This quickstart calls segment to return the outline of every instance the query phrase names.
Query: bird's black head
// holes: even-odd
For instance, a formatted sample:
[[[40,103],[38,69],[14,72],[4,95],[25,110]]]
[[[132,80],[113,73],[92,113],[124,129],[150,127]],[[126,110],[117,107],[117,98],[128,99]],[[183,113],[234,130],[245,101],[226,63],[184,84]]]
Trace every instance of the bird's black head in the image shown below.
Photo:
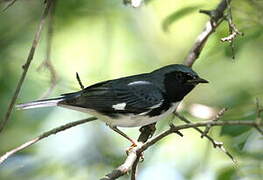
[[[172,64],[174,65],[169,65],[159,69],[155,71],[153,71],[153,73],[160,77],[161,75],[164,79],[163,80],[164,88],[166,92],[168,97],[167,98],[173,102],[181,101],[184,97],[186,95],[198,84],[201,83],[208,83],[208,81],[199,77],[197,73],[195,72],[190,68],[184,65],[178,64]]]

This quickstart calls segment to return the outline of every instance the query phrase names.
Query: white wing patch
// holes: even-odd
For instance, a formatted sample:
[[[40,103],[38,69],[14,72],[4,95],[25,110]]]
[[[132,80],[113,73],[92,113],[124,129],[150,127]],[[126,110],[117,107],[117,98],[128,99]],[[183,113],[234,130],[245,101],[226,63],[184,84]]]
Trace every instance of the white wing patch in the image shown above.
[[[135,81],[133,82],[132,82],[128,84],[129,86],[132,85],[145,84],[152,84],[150,82],[146,81]]]
[[[119,104],[112,105],[112,108],[116,110],[125,110],[126,104],[127,103],[117,103]]]

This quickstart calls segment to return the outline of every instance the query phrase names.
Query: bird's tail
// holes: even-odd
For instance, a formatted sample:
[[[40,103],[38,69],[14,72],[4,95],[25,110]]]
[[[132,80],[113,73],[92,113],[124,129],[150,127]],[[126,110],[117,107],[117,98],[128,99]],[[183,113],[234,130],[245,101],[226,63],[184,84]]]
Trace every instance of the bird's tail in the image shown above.
[[[16,105],[16,108],[21,110],[26,109],[36,108],[45,107],[57,106],[58,103],[66,99],[64,98],[66,97],[61,96],[63,97],[54,98],[50,99],[46,99],[34,101],[26,103]]]

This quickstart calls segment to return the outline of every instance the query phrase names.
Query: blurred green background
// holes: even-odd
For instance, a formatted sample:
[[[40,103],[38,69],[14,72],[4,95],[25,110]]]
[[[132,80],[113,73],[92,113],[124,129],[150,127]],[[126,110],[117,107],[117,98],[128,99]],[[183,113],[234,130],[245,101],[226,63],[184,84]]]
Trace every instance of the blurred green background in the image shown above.
[[[85,86],[101,81],[149,71],[168,64],[181,63],[191,48],[197,35],[201,32],[208,17],[197,12],[201,9],[213,9],[218,4],[219,0],[161,0],[148,0],[143,7],[136,9],[123,5],[122,0],[98,0],[94,1],[80,0],[57,0],[54,20],[54,31],[51,60],[56,70],[58,81],[56,86],[49,97],[54,97],[63,93],[75,91],[80,89],[74,73],[79,72],[82,81]],[[202,77],[210,81],[209,85],[200,85],[186,97],[179,111],[193,121],[201,121],[212,116],[217,111],[224,107],[230,108],[222,120],[254,120],[256,115],[255,98],[263,99],[263,0],[239,0],[232,3],[232,8],[234,20],[240,31],[244,32],[245,36],[237,38],[234,43],[236,60],[231,59],[232,55],[229,44],[220,42],[220,38],[228,36],[228,25],[224,22],[210,38],[199,58],[193,67]],[[213,148],[210,142],[200,138],[200,134],[193,130],[183,130],[184,138],[172,134],[145,152],[145,161],[140,164],[138,179],[215,180],[263,180],[263,138],[253,129],[237,126],[235,127],[214,128],[210,133],[218,141],[223,141],[227,150],[231,152],[239,163],[235,164],[221,151]],[[33,146],[22,151],[13,156],[0,166],[0,179],[7,180],[71,180],[98,179],[106,174],[123,162],[126,156],[124,151],[130,144],[99,121],[95,121],[68,130],[50,137]],[[43,1],[29,0],[19,0],[10,8],[0,14],[0,117],[3,117],[22,71],[22,67],[29,51],[44,6]],[[45,108],[23,111],[14,111],[11,118],[4,131],[0,135],[0,155],[43,132],[72,121],[87,117],[89,115],[61,108]],[[18,102],[25,102],[40,98],[50,86],[50,72],[44,68],[37,70],[45,58],[47,29],[45,29],[19,96]],[[135,139],[139,135],[138,128],[122,129]],[[170,119],[159,122],[157,126],[158,132],[167,128]],[[130,179],[127,174],[119,179]],[[7,5],[1,0],[0,8]],[[177,119],[174,123],[180,123]]]

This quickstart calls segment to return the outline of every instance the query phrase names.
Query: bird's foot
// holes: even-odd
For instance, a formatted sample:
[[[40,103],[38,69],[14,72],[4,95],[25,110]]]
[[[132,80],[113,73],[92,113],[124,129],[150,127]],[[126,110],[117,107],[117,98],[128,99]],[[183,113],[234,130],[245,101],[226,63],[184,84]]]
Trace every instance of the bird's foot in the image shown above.
[[[130,141],[132,142],[131,146],[128,147],[125,151],[127,155],[135,148],[138,147],[138,142],[134,140]]]
[[[133,152],[138,153],[136,151],[144,144],[141,142],[139,142],[135,140],[132,140],[132,145],[128,147],[125,151],[128,156],[131,152]],[[140,156],[140,160],[143,161],[144,160],[144,156],[143,153],[140,153],[139,156]]]

